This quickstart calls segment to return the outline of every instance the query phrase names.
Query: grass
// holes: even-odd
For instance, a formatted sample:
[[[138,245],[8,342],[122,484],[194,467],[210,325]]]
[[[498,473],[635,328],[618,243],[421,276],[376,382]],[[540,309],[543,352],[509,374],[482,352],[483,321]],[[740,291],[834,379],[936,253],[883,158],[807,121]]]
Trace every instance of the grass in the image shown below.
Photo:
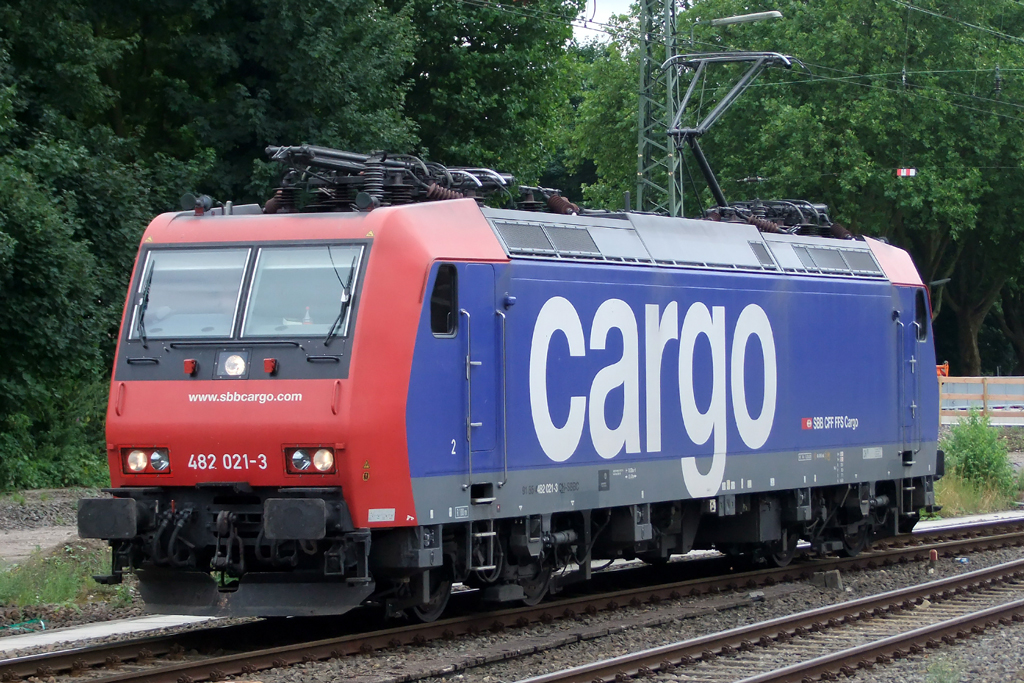
[[[961,670],[944,658],[931,664],[927,670],[926,683],[958,683],[961,679]]]
[[[952,517],[979,514],[1006,510],[1012,507],[1014,499],[996,487],[981,485],[960,476],[955,469],[950,469],[944,477],[935,483],[936,503],[942,506],[942,517]]]
[[[131,595],[127,585],[111,586],[98,585],[92,578],[92,574],[108,574],[110,567],[110,550],[107,546],[85,542],[75,542],[64,545],[45,553],[37,551],[23,564],[6,571],[0,571],[0,605],[27,607],[56,604],[63,605],[76,605],[99,600],[109,601],[115,606],[127,606],[131,601]]]

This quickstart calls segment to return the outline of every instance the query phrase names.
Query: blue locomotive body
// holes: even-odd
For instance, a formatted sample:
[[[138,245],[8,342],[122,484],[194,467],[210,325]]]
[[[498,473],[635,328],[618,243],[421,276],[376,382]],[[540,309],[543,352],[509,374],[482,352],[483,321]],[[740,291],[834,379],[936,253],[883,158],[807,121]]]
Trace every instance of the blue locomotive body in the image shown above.
[[[937,448],[938,396],[927,293],[903,252],[878,242],[761,234],[752,226],[646,216],[551,218],[484,210],[509,259],[509,263],[434,263],[424,290],[430,293],[441,278],[458,290],[445,304],[448,327],[438,330],[438,296],[426,297],[418,331],[407,404],[408,459],[420,524],[544,517],[627,508],[639,529],[625,530],[634,544],[614,543],[618,553],[663,556],[696,547],[681,539],[667,541],[650,519],[659,506],[674,505],[693,518],[691,543],[746,551],[775,542],[787,530],[828,551],[911,529],[921,508],[935,504],[932,484],[943,468]],[[752,516],[750,532],[736,533],[737,520],[767,505],[772,512]]]

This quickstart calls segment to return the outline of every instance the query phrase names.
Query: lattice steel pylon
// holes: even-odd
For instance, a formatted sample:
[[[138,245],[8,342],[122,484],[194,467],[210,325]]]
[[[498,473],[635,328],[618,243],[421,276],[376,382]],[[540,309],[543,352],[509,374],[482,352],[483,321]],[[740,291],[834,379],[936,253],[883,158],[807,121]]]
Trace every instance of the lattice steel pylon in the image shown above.
[[[636,208],[643,211],[652,211],[680,217],[683,210],[683,188],[679,154],[667,133],[678,104],[678,70],[660,68],[663,63],[677,54],[676,0],[640,0],[640,54],[638,152]]]

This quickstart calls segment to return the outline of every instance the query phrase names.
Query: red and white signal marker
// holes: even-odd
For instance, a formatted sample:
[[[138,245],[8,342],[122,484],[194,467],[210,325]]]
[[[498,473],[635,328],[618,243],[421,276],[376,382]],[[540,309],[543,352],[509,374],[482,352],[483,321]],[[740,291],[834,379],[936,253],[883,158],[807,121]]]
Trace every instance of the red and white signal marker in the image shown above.
[[[896,171],[896,175],[899,177],[912,177],[916,176],[917,172],[917,168],[898,168]]]

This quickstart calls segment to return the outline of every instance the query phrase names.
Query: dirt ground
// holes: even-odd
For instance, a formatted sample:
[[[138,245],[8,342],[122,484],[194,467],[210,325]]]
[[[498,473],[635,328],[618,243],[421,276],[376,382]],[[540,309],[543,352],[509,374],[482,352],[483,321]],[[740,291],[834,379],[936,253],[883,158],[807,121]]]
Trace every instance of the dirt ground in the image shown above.
[[[27,491],[0,496],[0,568],[23,562],[36,548],[46,550],[77,538],[76,519],[78,498],[104,495],[94,489],[50,489]]]
[[[24,529],[5,531],[0,531],[0,566],[7,566],[24,562],[36,549],[48,549],[78,538],[76,526],[64,525],[31,529]]]

